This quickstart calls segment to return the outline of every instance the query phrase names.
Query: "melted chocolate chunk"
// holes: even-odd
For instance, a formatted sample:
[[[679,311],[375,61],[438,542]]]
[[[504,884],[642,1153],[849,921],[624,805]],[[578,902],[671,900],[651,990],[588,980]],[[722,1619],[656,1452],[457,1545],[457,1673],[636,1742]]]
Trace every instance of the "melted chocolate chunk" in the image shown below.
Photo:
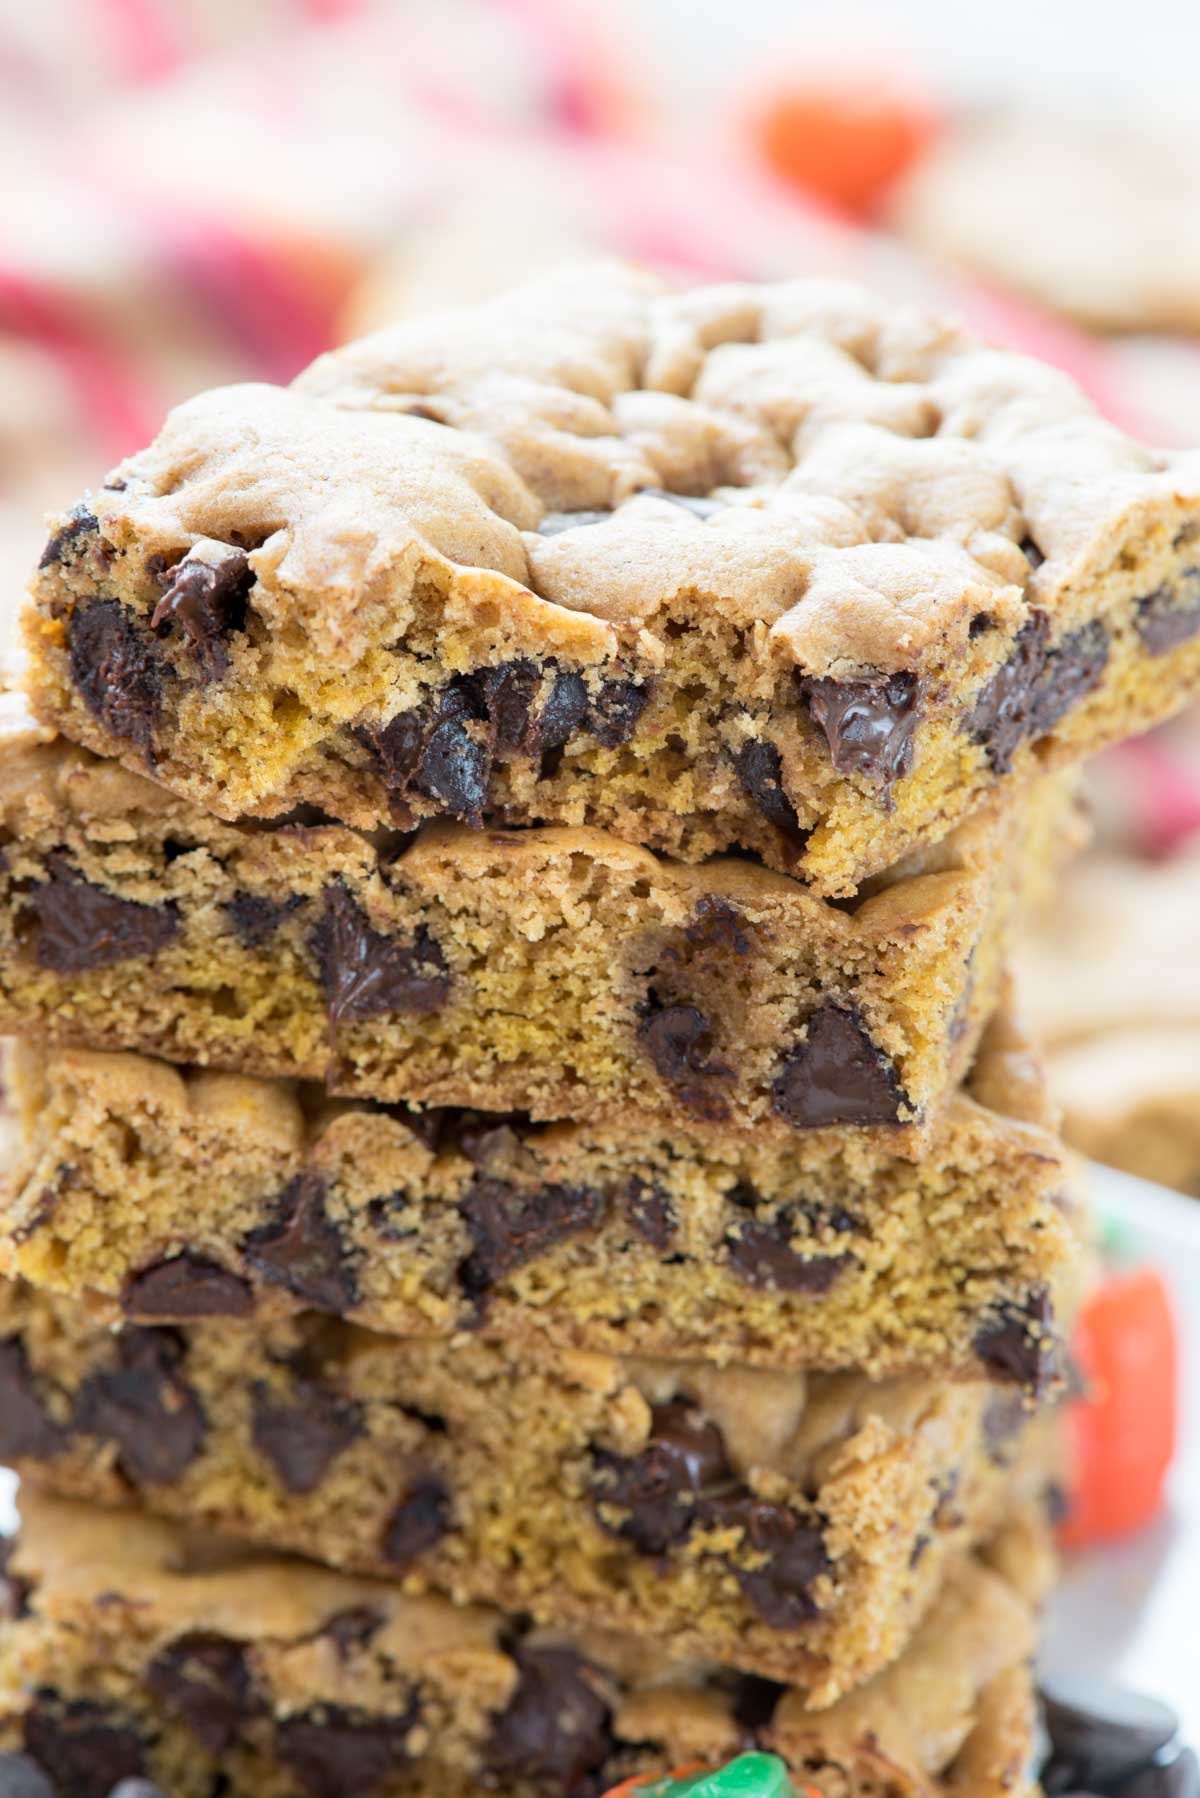
[[[276,1732],[276,1747],[279,1759],[291,1769],[307,1798],[367,1798],[388,1784],[409,1761],[408,1739],[419,1721],[419,1706],[415,1695],[404,1712],[386,1717],[343,1706],[325,1705],[281,1719]]]
[[[152,760],[156,732],[165,688],[171,672],[163,664],[158,644],[123,606],[114,600],[96,600],[75,608],[68,623],[67,638],[71,677],[89,711],[112,736],[135,745]]]
[[[555,671],[551,687],[543,703],[537,722],[537,741],[542,754],[562,748],[587,719],[589,706],[587,686],[582,676],[576,671]]]
[[[794,1206],[781,1206],[769,1220],[754,1215],[761,1196],[751,1187],[735,1187],[728,1196],[730,1202],[747,1213],[724,1236],[731,1269],[750,1285],[770,1290],[820,1295],[828,1291],[842,1272],[853,1263],[852,1255],[804,1254],[792,1246],[796,1234]]]
[[[1045,736],[1099,682],[1107,663],[1110,641],[1103,625],[1094,620],[1051,647],[1049,641],[1050,622],[1046,612],[1036,608],[1018,634],[1009,657],[980,692],[965,722],[972,739],[984,747],[992,769],[999,775],[1008,772],[1019,744]]]
[[[395,1012],[419,1015],[434,1013],[446,1003],[451,983],[440,947],[423,926],[410,945],[401,944],[373,929],[366,916],[340,879],[327,888],[324,912],[310,939],[327,999],[331,1029],[345,1022]]]
[[[798,677],[799,690],[812,719],[824,735],[834,768],[843,775],[858,774],[875,783],[888,798],[895,782],[911,771],[914,734],[921,715],[922,682],[912,673],[900,672],[869,679],[842,681],[824,678]]]
[[[204,1317],[246,1317],[253,1310],[253,1296],[249,1284],[238,1275],[198,1255],[185,1252],[144,1269],[128,1281],[122,1295],[122,1308],[128,1318],[144,1320],[187,1320]]]
[[[221,680],[228,669],[227,637],[245,628],[249,595],[255,580],[245,553],[233,548],[217,564],[186,557],[165,574],[166,588],[151,617],[151,628],[163,636],[179,628],[194,648],[203,680]]]
[[[743,915],[732,902],[718,895],[706,894],[698,900],[690,923],[685,927],[684,934],[689,945],[702,953],[711,952],[721,955],[748,956],[752,946]]]
[[[727,1557],[744,1595],[765,1623],[777,1630],[797,1629],[821,1613],[812,1591],[818,1580],[832,1571],[822,1528],[789,1508],[756,1498],[748,1493],[736,1493],[702,1501],[700,1522],[706,1527],[742,1527],[742,1548]],[[752,1568],[739,1563],[747,1549],[766,1563]]]
[[[451,1527],[451,1504],[449,1491],[442,1478],[432,1473],[418,1478],[394,1510],[384,1530],[382,1548],[388,1562],[398,1568],[407,1567],[421,1555],[437,1545]]]
[[[467,1297],[478,1303],[484,1301],[493,1286],[558,1243],[598,1227],[606,1209],[606,1196],[595,1189],[554,1183],[532,1188],[522,1188],[483,1174],[474,1180],[459,1205],[474,1247],[458,1269],[458,1280]]]
[[[238,940],[246,949],[256,949],[265,946],[274,936],[287,917],[304,903],[302,896],[294,895],[284,900],[273,900],[257,894],[239,892],[223,906]]]
[[[625,1208],[630,1225],[648,1244],[661,1254],[669,1251],[677,1226],[677,1217],[667,1193],[658,1185],[633,1176],[626,1187]]]
[[[652,695],[650,682],[640,685],[623,679],[603,683],[590,705],[588,718],[590,731],[604,748],[615,748],[631,740]]]
[[[646,1448],[634,1457],[621,1457],[603,1449],[594,1449],[591,1488],[594,1514],[603,1528],[631,1543],[641,1553],[659,1555],[688,1536],[698,1519],[698,1503],[703,1493],[734,1481],[720,1430],[687,1399],[677,1399],[652,1408],[650,1436]]]
[[[362,1406],[321,1384],[297,1378],[293,1384],[291,1403],[278,1399],[264,1382],[256,1381],[253,1387],[252,1437],[255,1447],[272,1466],[283,1487],[291,1494],[306,1494],[316,1489],[334,1461],[364,1434]]]
[[[479,677],[496,752],[507,754],[531,751],[530,732],[531,713],[540,683],[540,675],[536,664],[526,658],[484,669]]]
[[[1200,632],[1200,566],[1182,571],[1174,586],[1163,586],[1137,602],[1137,628],[1142,644],[1151,656],[1159,656],[1169,653]]]
[[[182,1721],[207,1753],[221,1756],[233,1745],[244,1723],[259,1710],[243,1645],[218,1633],[198,1630],[177,1637],[148,1665],[145,1686],[170,1714]]]
[[[785,1057],[772,1087],[772,1109],[799,1129],[836,1125],[896,1124],[906,1100],[894,1062],[871,1041],[856,1010],[827,1000],[809,1017],[806,1038]]]
[[[436,720],[425,734],[415,783],[426,797],[439,803],[442,811],[479,829],[482,824],[483,809],[488,799],[492,760],[491,748],[486,738],[469,727],[479,722],[479,710],[472,691],[462,682],[450,686],[441,696]]]
[[[1055,1335],[1053,1310],[1048,1293],[1041,1290],[1022,1306],[1010,1304],[1001,1307],[994,1319],[976,1334],[974,1345],[975,1352],[990,1378],[1017,1384],[1039,1397],[1057,1377],[1061,1359]]]
[[[73,550],[85,537],[99,532],[99,523],[95,514],[85,504],[80,503],[73,508],[65,521],[46,543],[38,563],[39,570],[62,563],[68,550]]]
[[[808,837],[784,788],[781,756],[777,747],[767,740],[751,740],[742,745],[734,758],[735,768],[741,785],[766,819],[799,845]]]
[[[695,1006],[678,1004],[661,1007],[651,993],[648,1013],[638,1026],[638,1040],[647,1051],[659,1076],[673,1088],[676,1096],[687,1109],[699,1117],[719,1121],[729,1115],[726,1099],[718,1084],[732,1078],[732,1068],[708,1059],[712,1025],[706,1015]]]
[[[46,1774],[33,1760],[22,1754],[0,1753],[0,1798],[57,1798],[55,1790]]]
[[[65,1700],[52,1689],[41,1688],[24,1718],[24,1750],[47,1772],[61,1798],[107,1798],[121,1779],[139,1776],[146,1771],[142,1741],[127,1720],[112,1707],[87,1700]]]
[[[49,1460],[65,1451],[69,1438],[68,1430],[55,1421],[41,1393],[39,1383],[30,1366],[25,1345],[17,1336],[0,1340],[0,1460],[15,1461],[28,1457],[41,1461]]]
[[[519,1645],[512,1652],[519,1676],[515,1692],[504,1712],[498,1716],[484,1750],[486,1784],[509,1788],[527,1783],[550,1798],[582,1798],[601,1789],[598,1779],[613,1748],[610,1708],[593,1682],[588,1664],[573,1649]]]
[[[550,512],[545,514],[538,528],[539,534],[545,536],[554,536],[571,529],[598,524],[608,521],[612,516],[611,510],[595,509],[584,509],[570,512]]]
[[[76,1427],[83,1433],[114,1442],[118,1446],[120,1471],[135,1483],[162,1484],[176,1480],[202,1451],[208,1424],[199,1399],[180,1371],[185,1353],[181,1339],[171,1330],[138,1327],[124,1329],[116,1339],[117,1367],[89,1375],[79,1390],[75,1414]]]
[[[339,1315],[351,1310],[358,1301],[358,1279],[351,1255],[336,1224],[329,1217],[325,1208],[326,1188],[319,1174],[309,1171],[294,1177],[278,1199],[278,1221],[250,1232],[242,1245],[247,1265],[263,1279],[284,1288],[306,1304]]]
[[[45,858],[49,878],[34,888],[30,899],[38,920],[34,949],[38,965],[60,974],[81,973],[135,958],[151,958],[178,934],[181,919],[175,904],[149,905],[119,898],[85,880],[62,854],[52,853]]]

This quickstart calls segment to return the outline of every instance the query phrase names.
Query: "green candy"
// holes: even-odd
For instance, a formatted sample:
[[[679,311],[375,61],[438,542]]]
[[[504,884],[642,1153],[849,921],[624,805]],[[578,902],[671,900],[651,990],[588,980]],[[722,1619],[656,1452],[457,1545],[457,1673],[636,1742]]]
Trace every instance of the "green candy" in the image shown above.
[[[665,1778],[638,1786],[638,1798],[794,1798],[794,1789],[785,1763],[777,1756],[760,1752],[747,1752],[718,1770],[700,1772],[682,1779]]]

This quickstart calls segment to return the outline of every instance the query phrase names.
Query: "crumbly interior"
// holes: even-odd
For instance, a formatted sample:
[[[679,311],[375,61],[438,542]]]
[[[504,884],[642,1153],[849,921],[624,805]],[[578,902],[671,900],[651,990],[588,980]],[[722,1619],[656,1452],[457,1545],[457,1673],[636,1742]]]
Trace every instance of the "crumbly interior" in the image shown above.
[[[1003,1319],[1033,1319],[1068,1267],[1076,1244],[1067,1197],[1071,1185],[1035,1056],[1008,1013],[991,1022],[967,1084],[945,1111],[926,1156],[915,1164],[827,1131],[786,1144],[699,1124],[667,1128],[632,1113],[586,1125],[531,1126],[524,1118],[474,1113],[421,1115],[326,1100],[319,1088],[174,1067],[137,1056],[17,1045],[4,1076],[20,1124],[0,1224],[0,1257],[9,1273],[141,1321],[170,1322],[209,1302],[265,1318],[314,1304],[386,1333],[447,1335],[466,1327],[527,1344],[818,1369],[859,1368],[875,1377],[917,1370],[972,1377]],[[1040,1352],[1032,1339],[1014,1375],[1036,1381]]]
[[[821,901],[799,883],[743,860],[687,868],[593,831],[481,832],[440,824],[407,839],[377,839],[331,824],[226,825],[84,751],[14,732],[0,755],[4,866],[0,873],[0,1020],[13,1030],[247,1071],[322,1079],[337,1093],[583,1118],[617,1107],[778,1131],[856,1125],[907,1153],[918,1153],[931,1110],[966,1068],[998,989],[1002,960],[1024,904],[1069,835],[1067,787],[1051,781],[968,823],[958,835],[868,888],[852,908]]]
[[[309,1313],[248,1328],[224,1317],[169,1329],[129,1325],[115,1334],[73,1303],[13,1285],[2,1292],[7,1459],[56,1490],[119,1505],[134,1493],[148,1508],[363,1572],[403,1576],[407,1588],[496,1603],[554,1624],[615,1628],[656,1641],[678,1658],[698,1657],[779,1679],[803,1679],[813,1704],[828,1704],[894,1657],[933,1598],[947,1561],[993,1529],[1015,1496],[1037,1493],[1045,1479],[1044,1417],[1028,1428],[1021,1394],[983,1384],[946,1385],[917,1378],[874,1385],[858,1374],[820,1375],[544,1351],[538,1355],[476,1339],[396,1341]]]
[[[614,1636],[523,1633],[494,1614],[410,1598],[393,1584],[356,1580],[238,1550],[151,1519],[100,1513],[30,1491],[12,1572],[25,1594],[25,1613],[0,1639],[0,1744],[40,1748],[51,1768],[94,1770],[100,1760],[156,1778],[175,1798],[207,1798],[215,1774],[231,1798],[296,1798],[311,1792],[317,1766],[335,1773],[330,1791],[396,1798],[497,1789],[519,1798],[561,1798],[582,1776],[597,1791],[633,1772],[723,1761],[749,1744],[784,1753],[798,1779],[812,1779],[832,1798],[882,1798],[912,1790],[953,1798],[1026,1798],[1036,1732],[1031,1671],[1035,1608],[1047,1584],[1046,1527],[1035,1512],[1014,1516],[981,1556],[956,1561],[932,1610],[903,1657],[857,1693],[816,1714],[799,1694],[696,1663],[667,1665],[641,1645]],[[370,1781],[353,1747],[381,1720]]]
[[[592,825],[688,860],[738,845],[836,895],[953,828],[993,785],[1149,727],[1200,683],[1200,472],[1195,459],[1147,451],[1106,423],[1066,377],[1021,357],[984,348],[947,323],[823,282],[668,293],[627,270],[591,270],[524,290],[474,312],[402,326],[322,359],[289,390],[245,386],[204,395],[173,414],[160,438],[59,524],[36,582],[28,632],[39,715],[228,817],[277,814],[303,800],[364,826],[450,814],[479,823]],[[502,673],[521,688],[517,710],[479,696]]]

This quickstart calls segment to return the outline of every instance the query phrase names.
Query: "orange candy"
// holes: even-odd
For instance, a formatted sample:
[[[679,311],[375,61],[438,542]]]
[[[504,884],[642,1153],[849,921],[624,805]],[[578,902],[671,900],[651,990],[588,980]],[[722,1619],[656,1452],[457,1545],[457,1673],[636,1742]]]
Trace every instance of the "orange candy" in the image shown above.
[[[931,111],[915,99],[889,89],[882,81],[875,89],[828,81],[807,86],[798,81],[786,85],[756,109],[750,125],[758,152],[775,175],[811,195],[859,216],[876,210],[890,187],[919,158],[935,129]]]

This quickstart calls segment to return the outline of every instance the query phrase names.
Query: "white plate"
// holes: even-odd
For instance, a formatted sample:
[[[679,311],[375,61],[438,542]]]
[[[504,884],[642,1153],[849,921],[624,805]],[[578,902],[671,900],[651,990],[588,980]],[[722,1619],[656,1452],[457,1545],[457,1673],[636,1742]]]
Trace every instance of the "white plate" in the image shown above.
[[[1042,1659],[1045,1667],[1095,1670],[1169,1701],[1179,1713],[1187,1736],[1200,1746],[1200,1202],[1098,1166],[1092,1170],[1092,1188],[1099,1211],[1123,1221],[1142,1255],[1162,1267],[1171,1281],[1181,1336],[1184,1393],[1179,1455],[1171,1477],[1169,1509],[1159,1523],[1125,1545],[1076,1557],[1067,1566],[1064,1581],[1054,1603]],[[15,1476],[0,1468],[0,1532],[13,1528]]]

